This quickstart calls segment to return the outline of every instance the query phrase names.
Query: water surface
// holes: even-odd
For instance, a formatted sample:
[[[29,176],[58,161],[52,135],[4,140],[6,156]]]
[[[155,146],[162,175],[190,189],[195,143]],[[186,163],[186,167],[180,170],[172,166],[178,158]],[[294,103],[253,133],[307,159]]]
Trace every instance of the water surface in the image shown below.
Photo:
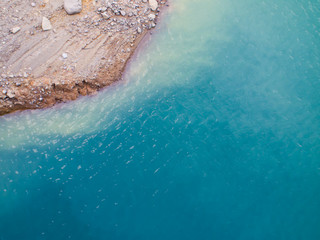
[[[29,111],[0,117],[0,240],[33,239],[76,239],[80,240],[129,239],[220,239],[297,239],[320,240],[320,103],[320,5],[319,1],[297,0],[237,0],[174,0],[160,24],[129,66],[123,80],[95,96],[82,98],[76,101],[45,110]]]

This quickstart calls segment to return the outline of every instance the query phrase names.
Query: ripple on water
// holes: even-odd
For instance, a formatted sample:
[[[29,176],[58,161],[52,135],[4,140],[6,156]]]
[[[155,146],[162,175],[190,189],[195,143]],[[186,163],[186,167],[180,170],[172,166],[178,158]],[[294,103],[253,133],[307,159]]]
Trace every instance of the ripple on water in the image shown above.
[[[320,191],[320,135],[320,98],[319,23],[320,5],[314,1],[285,1],[221,0],[207,1],[176,0],[150,39],[129,66],[123,80],[96,95],[44,110],[30,111],[0,117],[0,239],[103,239],[107,236],[112,239],[320,239]]]

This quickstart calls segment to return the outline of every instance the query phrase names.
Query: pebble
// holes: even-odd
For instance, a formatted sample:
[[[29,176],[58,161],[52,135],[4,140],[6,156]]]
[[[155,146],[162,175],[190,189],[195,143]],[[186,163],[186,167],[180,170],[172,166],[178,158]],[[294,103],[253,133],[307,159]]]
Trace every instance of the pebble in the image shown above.
[[[14,34],[20,31],[21,28],[19,27],[14,27],[9,31],[13,34]]]
[[[110,16],[105,12],[101,13],[101,14],[103,18],[108,20],[109,18],[110,20]]]
[[[67,59],[68,55],[67,53],[63,53],[62,56],[63,59]]]
[[[66,12],[70,15],[80,13],[82,10],[82,0],[64,0],[64,8]]]
[[[158,7],[158,2],[155,0],[149,0],[149,5],[152,11],[156,11]]]
[[[42,19],[42,27],[43,31],[47,31],[52,29],[52,26],[48,18],[44,17]]]
[[[31,5],[33,7],[37,6],[36,5],[36,3],[32,2]]]
[[[149,20],[152,21],[156,18],[156,15],[151,13],[151,14],[148,15]]]
[[[14,98],[15,97],[15,93],[11,90],[8,90],[7,95],[9,98]]]

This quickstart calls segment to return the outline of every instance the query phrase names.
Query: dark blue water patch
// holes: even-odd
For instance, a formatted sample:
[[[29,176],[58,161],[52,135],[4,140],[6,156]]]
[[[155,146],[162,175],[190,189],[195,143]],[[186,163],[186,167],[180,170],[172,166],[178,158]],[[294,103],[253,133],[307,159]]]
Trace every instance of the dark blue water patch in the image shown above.
[[[8,210],[1,214],[0,226],[1,234],[1,239],[68,239],[72,238],[79,239],[92,239],[93,236],[88,236],[88,231],[89,227],[82,222],[80,222],[77,216],[73,214],[70,200],[60,196],[60,194],[62,187],[57,184],[54,184],[43,179],[36,179],[39,181],[32,184],[28,183],[23,187],[30,187],[24,190],[18,187],[18,191],[13,194],[16,196],[9,196],[14,193],[4,194],[0,197],[4,198],[11,197],[19,200],[19,203],[13,208],[2,204],[2,207]],[[41,185],[37,184],[41,180]]]

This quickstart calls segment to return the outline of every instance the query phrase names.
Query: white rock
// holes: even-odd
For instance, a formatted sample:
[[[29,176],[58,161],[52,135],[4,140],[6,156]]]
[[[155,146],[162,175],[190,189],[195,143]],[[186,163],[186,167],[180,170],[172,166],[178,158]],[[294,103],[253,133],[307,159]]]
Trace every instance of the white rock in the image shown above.
[[[82,0],[64,0],[64,8],[69,15],[76,14],[76,13],[80,13],[82,9]]]
[[[67,53],[63,53],[62,55],[63,59],[65,59],[69,56],[68,55]]]
[[[15,97],[15,93],[11,90],[8,90],[7,95],[9,98],[14,98]]]
[[[31,5],[33,7],[37,6],[36,5],[36,3],[32,2]]]
[[[19,27],[15,27],[11,29],[10,32],[14,34],[20,31],[21,28]]]
[[[52,28],[52,26],[49,20],[45,17],[43,17],[42,20],[42,29],[45,31],[51,30]]]
[[[156,15],[151,13],[151,14],[148,15],[149,20],[152,21],[156,18]]]
[[[155,0],[149,0],[149,5],[152,11],[156,11],[158,7],[158,2]]]
[[[105,19],[110,19],[110,17],[106,12],[102,12],[104,13],[101,13],[102,17]]]

